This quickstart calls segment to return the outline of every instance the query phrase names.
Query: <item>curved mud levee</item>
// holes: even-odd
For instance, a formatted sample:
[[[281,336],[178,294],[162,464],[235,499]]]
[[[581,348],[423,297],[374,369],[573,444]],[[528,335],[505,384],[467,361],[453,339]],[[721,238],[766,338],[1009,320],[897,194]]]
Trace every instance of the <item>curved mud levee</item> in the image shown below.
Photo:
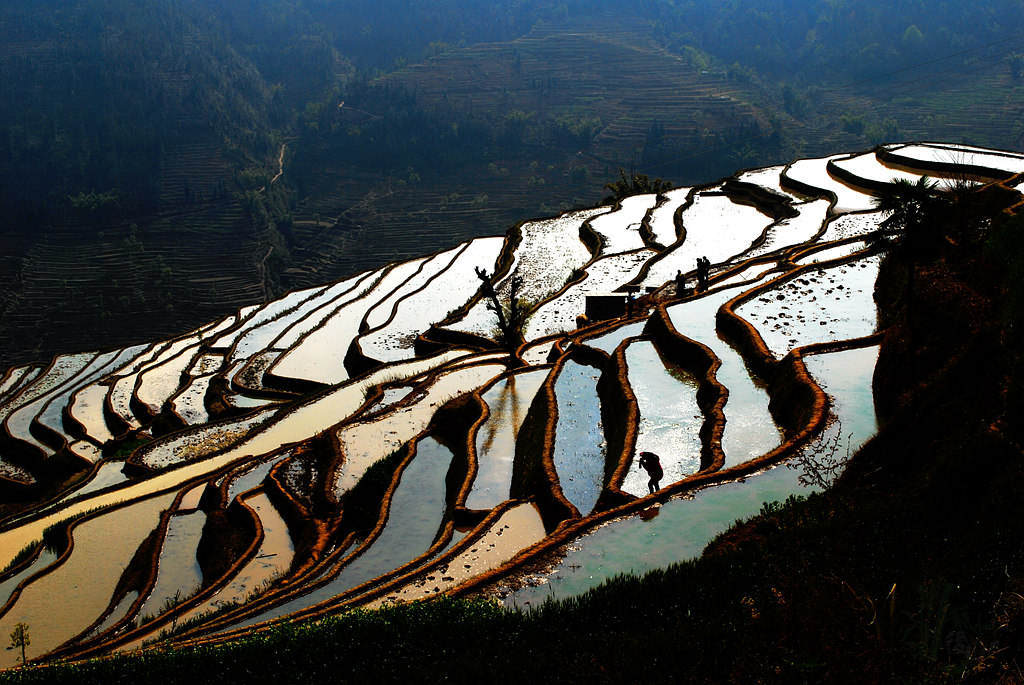
[[[722,187],[722,192],[732,200],[740,204],[747,204],[756,208],[763,213],[772,217],[775,222],[798,216],[800,212],[793,207],[791,198],[780,195],[754,183],[739,180],[734,177],[725,181]]]
[[[801,269],[811,264],[798,265],[796,264],[811,255],[821,252],[829,252],[835,249],[860,244],[865,244],[865,237],[861,235],[854,235],[825,243],[799,247],[791,251],[785,261]],[[860,212],[853,212],[830,218],[828,223],[856,215],[869,215],[875,212],[868,210]],[[847,255],[835,259],[843,259],[847,257],[854,259],[864,256],[866,252],[863,248]],[[817,267],[833,265],[836,260],[830,259],[812,263]],[[784,276],[799,275],[799,272],[785,272]]]
[[[733,306],[749,300],[745,291],[719,308],[716,314],[716,325],[719,332],[734,343],[750,369],[762,379],[770,379],[775,371],[778,361],[771,353],[758,331],[747,321],[734,312]],[[774,279],[763,286],[752,289],[752,291],[761,292],[774,283]]]
[[[522,226],[532,220],[522,220],[506,232],[504,242],[495,263],[494,273],[490,274],[492,283],[496,288],[501,280],[509,275],[515,263],[515,253],[522,240]],[[477,293],[470,298],[467,302],[453,311],[446,317],[432,325],[430,329],[442,329],[463,319],[466,315],[483,297],[482,291],[478,289]]]
[[[597,385],[597,392],[600,399],[602,420],[606,441],[605,486],[593,510],[599,511],[616,507],[635,499],[631,494],[622,491],[620,487],[631,464],[635,447],[640,416],[637,400],[628,379],[628,368],[625,354],[629,341],[639,339],[634,337],[622,342],[606,364]]]
[[[432,435],[453,452],[453,461],[446,477],[447,507],[452,513],[455,525],[477,524],[485,512],[472,512],[464,507],[478,469],[475,441],[476,432],[489,415],[489,408],[482,398],[479,389],[448,402],[435,413],[424,435]]]
[[[224,479],[219,487],[207,486],[200,506],[208,515],[196,554],[202,568],[203,583],[200,591],[160,617],[162,626],[183,627],[187,633],[189,624],[214,610],[210,603],[223,591],[238,582],[240,574],[260,561],[256,557],[269,537],[262,518],[247,500],[253,497],[263,496],[275,512],[279,512],[266,493],[264,484],[239,494],[225,508],[224,503],[228,496],[228,487],[231,477]],[[152,636],[154,627],[117,637],[117,644],[122,647],[131,647]],[[229,551],[227,564],[218,561],[216,547],[222,540]],[[251,539],[245,534],[245,527],[251,524],[254,530]],[[240,542],[232,532],[240,528],[244,531]],[[291,530],[287,522],[281,517],[282,523]],[[244,472],[249,467],[243,466],[238,472]]]
[[[584,268],[600,257],[603,246],[603,240],[600,234],[592,228],[591,223],[592,219],[597,217],[591,217],[581,223],[579,230],[579,239],[590,252],[592,256],[591,260],[582,268]],[[620,204],[618,202],[611,211],[613,212],[620,208]]]
[[[203,571],[203,577],[212,579],[211,585],[215,584],[217,580],[228,577],[233,569],[238,568],[256,553],[263,536],[263,530],[261,520],[248,505],[236,499],[223,508],[207,511],[208,517],[196,553],[197,559]],[[229,550],[235,553],[225,554]]]
[[[94,621],[77,636],[60,647],[51,654],[51,658],[59,657],[61,653],[79,651],[90,643],[103,638],[103,633],[90,638],[89,635],[112,617],[120,604],[134,592],[136,596],[129,606],[124,616],[114,622],[104,633],[115,631],[125,626],[143,607],[157,580],[160,551],[167,534],[169,522],[183,495],[179,494],[172,505],[161,514],[159,524],[139,546],[134,556],[124,570],[107,607]]]
[[[782,444],[760,457],[722,471],[703,471],[663,488],[656,493],[576,521],[569,521],[534,547],[524,551],[508,564],[472,579],[450,591],[451,596],[463,596],[471,594],[493,584],[527,564],[543,560],[583,533],[605,522],[624,516],[634,515],[659,502],[663,502],[673,497],[705,487],[737,479],[752,474],[793,456],[825,426],[828,413],[828,399],[824,392],[807,372],[798,353],[792,361],[792,383],[806,385],[806,390],[796,391],[796,401],[805,403],[807,423],[785,439]],[[872,343],[857,340],[837,345],[866,346]]]
[[[374,543],[386,526],[386,513],[403,471],[415,455],[414,444],[409,442],[376,464],[379,477],[368,478],[344,495],[340,518],[336,515],[330,517],[330,525],[326,527],[323,543],[332,546],[332,551],[317,565],[312,566],[293,576],[289,583],[271,590],[256,600],[232,610],[182,634],[186,638],[190,635],[223,631],[215,637],[197,639],[218,641],[249,633],[252,628],[232,629],[239,623],[259,617],[276,607],[281,606],[330,584],[350,561]],[[316,580],[302,584],[300,576]],[[362,538],[357,547],[353,549],[357,537]],[[313,603],[314,609],[321,603]]]
[[[667,258],[673,251],[685,243],[687,232],[682,217],[686,210],[694,204],[696,195],[702,190],[713,188],[716,184],[712,183],[701,186],[696,186],[689,189],[686,198],[673,212],[673,223],[676,229],[676,239],[672,242],[665,246],[660,246],[659,242],[654,244],[659,245],[658,253],[644,264],[638,273],[627,285],[638,286],[645,281],[652,267],[663,259]],[[690,272],[686,271],[687,277],[692,280]],[[658,206],[650,210],[653,212]]]
[[[826,169],[830,176],[855,189],[872,195],[876,195],[885,191],[891,187],[891,183],[862,177],[839,165],[833,160],[829,160],[826,165]]]
[[[931,146],[926,142],[905,143],[894,147],[881,147],[876,150],[876,158],[885,165],[899,170],[911,173],[930,173],[940,176],[948,176],[954,173],[957,177],[968,176],[976,176],[998,181],[1006,181],[1015,176],[1015,172],[1007,170],[959,162],[954,159],[948,161],[924,160],[899,154],[900,150],[914,145]],[[968,152],[958,152],[954,149],[950,149],[950,156],[972,154]],[[1019,155],[1013,158],[1019,159]]]
[[[118,413],[114,407],[112,397],[110,391],[104,395],[103,406],[103,415],[105,423],[110,431],[116,438],[124,436],[135,428]]]
[[[38,486],[31,482],[19,480],[0,473],[0,498],[5,502],[27,502],[35,499],[36,490]]]
[[[165,405],[160,412],[155,415],[149,427],[150,433],[155,437],[161,437],[182,430],[190,425],[168,405]]]
[[[327,531],[330,519],[315,515],[313,509],[324,509],[325,498],[317,497],[314,489],[310,502],[303,502],[285,485],[283,473],[288,469],[289,462],[310,455],[329,454],[320,461],[329,461],[332,457],[333,442],[320,434],[301,446],[289,451],[289,455],[271,469],[263,485],[265,494],[287,524],[293,543],[296,559],[305,559],[290,570],[290,575],[299,576],[315,566],[324,556],[327,545]]]
[[[787,435],[797,435],[808,426],[816,422],[822,409],[820,389],[809,374],[803,360],[805,356],[830,353],[878,345],[884,337],[884,333],[876,333],[867,337],[841,341],[816,343],[792,350],[780,361],[768,389],[771,399],[769,407],[775,420],[783,427]]]
[[[64,429],[62,420],[60,430],[59,430],[43,422],[40,414],[33,419],[29,425],[29,431],[32,437],[45,446],[57,452],[63,449],[68,449],[68,436],[61,432]],[[60,415],[63,416],[63,410]]]
[[[90,435],[85,425],[74,416],[71,409],[74,405],[74,395],[71,400],[61,409],[61,425],[67,436],[69,436],[73,439],[88,441],[98,447],[102,447],[99,441],[94,441]]]
[[[241,610],[216,623],[218,627],[229,628],[247,620],[242,626],[208,638],[199,638],[198,642],[217,642],[250,632],[253,627],[274,621],[285,614],[292,620],[312,619],[333,613],[340,608],[356,602],[360,604],[404,582],[411,577],[424,572],[424,564],[437,565],[440,559],[450,556],[448,551],[442,558],[437,555],[451,542],[453,531],[450,503],[444,502],[438,519],[439,529],[411,558],[404,556],[398,565],[384,564],[380,570],[368,573],[366,568],[359,568],[355,573],[366,580],[346,578],[346,574],[363,563],[364,558],[371,555],[387,534],[402,480],[411,469],[416,467],[416,458],[427,438],[437,438],[429,434],[422,434],[413,442],[407,443],[400,454],[401,462],[390,477],[387,490],[382,497],[371,497],[367,501],[377,512],[373,531],[349,554],[325,574],[321,574],[312,585],[300,588],[301,593],[278,595]],[[452,468],[446,468],[446,482],[451,486],[449,492],[463,493],[468,481],[452,483],[452,470],[466,472],[465,466],[452,463]],[[287,605],[291,602],[299,603],[276,616],[268,614],[267,609]],[[417,477],[409,482],[414,487],[422,487]],[[316,594],[318,590],[329,590],[304,601],[303,597]],[[336,588],[331,587],[339,579],[346,580]],[[371,558],[369,569],[379,563]],[[473,411],[452,407],[455,412]],[[448,451],[449,456],[454,463],[454,453]],[[253,621],[263,618],[258,624]],[[348,494],[355,495],[356,489]]]
[[[51,533],[54,543],[64,547],[63,553],[48,567],[22,581],[9,600],[0,621],[5,624],[17,619],[31,623],[34,649],[44,655],[62,647],[70,640],[77,640],[84,629],[93,625],[95,616],[107,613],[110,597],[117,586],[130,559],[135,557],[145,538],[150,536],[159,524],[161,513],[174,499],[166,493],[104,510],[93,512],[65,521]],[[82,602],[74,605],[73,611],[50,613],[35,605],[33,617],[24,617],[15,605],[26,601],[38,603],[40,595],[46,596],[48,591],[76,594]],[[132,509],[147,524],[141,528],[128,526],[124,529],[97,526],[99,520],[107,516],[117,516]],[[111,594],[90,592],[89,583],[101,583],[109,588]],[[76,556],[76,546],[87,550],[93,556],[83,559],[81,553]],[[46,587],[46,583],[55,584],[62,583],[59,590]],[[76,545],[76,537],[83,537]]]
[[[500,345],[491,339],[468,332],[440,327],[438,324],[433,324],[426,331],[417,336],[415,343],[415,351],[417,355],[432,355],[453,347],[459,347],[486,350],[500,350]]]
[[[554,388],[555,380],[567,357],[563,355],[545,380],[530,406],[520,432],[520,439],[516,442],[515,457],[509,497],[516,500],[534,500],[538,506],[547,529],[554,530],[566,519],[576,518],[580,515],[561,491],[553,462],[554,442],[558,411]]]
[[[84,479],[93,468],[92,463],[69,449],[65,439],[62,447],[47,457],[34,446],[12,437],[9,443],[0,442],[0,449],[11,466],[22,471],[32,480],[20,481],[12,477],[0,476],[0,490],[6,489],[11,495],[11,499],[4,501],[18,502],[19,498],[27,497],[43,502],[54,499],[74,484]],[[23,483],[23,487],[19,487],[18,483]]]
[[[23,468],[30,472],[36,471],[45,460],[47,455],[38,447],[15,437],[10,431],[5,423],[0,426],[0,449],[5,457],[10,463]]]
[[[806,197],[819,198],[824,198],[830,200],[831,207],[834,207],[838,201],[838,197],[833,191],[815,186],[793,178],[788,175],[787,172],[793,164],[788,164],[780,173],[780,186],[784,189]]]
[[[125,468],[132,473],[152,474],[195,462],[231,448],[262,430],[279,417],[275,409],[257,408],[239,416],[195,426],[187,426],[164,435],[135,449],[126,461]],[[210,429],[223,428],[222,434]]]
[[[807,272],[827,269],[859,260],[870,254],[874,254],[878,250],[868,250],[827,260],[805,264],[790,270],[762,284],[743,291],[720,307],[716,315],[716,322],[718,330],[736,345],[748,366],[760,377],[770,381],[774,374],[779,361],[772,353],[758,330],[735,311],[737,307],[775,288],[781,283],[789,281]],[[857,241],[856,237],[840,241],[837,245]]]
[[[294,586],[301,591],[296,593],[284,588],[210,625],[226,628],[264,613],[272,621],[274,607],[297,603],[289,612],[295,616],[311,616],[330,611],[337,603],[366,591],[369,586],[385,582],[389,576],[419,565],[439,552],[451,540],[453,529],[453,512],[463,504],[469,487],[470,455],[470,432],[482,419],[484,405],[474,391],[445,403],[421,432],[391,457],[398,457],[398,462],[387,468],[387,489],[382,493],[366,485],[380,478],[370,479],[368,474],[353,488],[344,493],[337,505],[340,509],[340,524],[332,523],[328,535],[334,542],[336,551],[318,565],[309,567],[306,577],[314,578],[311,584]],[[425,457],[413,462],[428,437],[439,446],[445,443],[450,465],[445,467],[443,488],[436,489],[447,493],[438,521],[441,529],[413,560],[402,560],[398,570],[382,569],[354,588],[344,584],[320,597],[312,597],[305,606],[302,598],[332,586],[338,578],[344,578],[346,583],[353,582],[346,576],[352,568],[361,567],[366,551],[380,545],[379,539],[396,513],[391,511],[396,489],[411,466],[416,469]],[[356,535],[361,538],[360,547],[343,556],[342,551],[351,546]],[[359,568],[357,575],[366,573],[366,569]],[[436,377],[439,372],[433,372],[427,378]]]
[[[382,367],[385,363],[369,357],[363,353],[360,343],[360,338],[356,337],[352,339],[344,359],[344,365],[350,376],[355,377],[374,371]]]
[[[657,241],[651,226],[651,217],[655,210],[669,202],[670,200],[664,192],[658,194],[655,204],[646,211],[639,228],[639,234],[645,246],[660,252],[665,250],[666,246]]]
[[[717,471],[725,464],[725,455],[721,444],[725,429],[725,415],[724,408],[729,396],[728,389],[718,381],[716,375],[721,363],[712,350],[700,343],[683,336],[675,329],[664,305],[659,305],[655,313],[650,318],[644,333],[652,339],[663,353],[674,363],[692,373],[700,380],[697,395],[697,402],[705,417],[700,433],[702,447],[700,471]]]
[[[209,512],[197,550],[197,560],[203,570],[203,582],[199,591],[172,607],[151,621],[126,630],[146,602],[148,590],[140,594],[121,620],[115,622],[94,639],[68,647],[68,654],[78,658],[85,658],[111,652],[111,650],[138,645],[176,624],[227,586],[238,572],[256,556],[264,537],[263,523],[256,512],[245,501],[236,501],[226,509],[214,510],[215,514],[211,517]],[[231,544],[227,567],[222,560],[216,562],[219,571],[213,572],[210,567],[211,557],[223,553],[228,548],[221,546],[220,540],[233,538],[234,534],[224,538],[226,526],[242,530],[245,540],[240,548],[237,544]],[[155,575],[161,548],[157,546],[150,567]],[[173,506],[166,514],[176,514]]]
[[[280,376],[274,375],[272,369],[268,369],[264,375],[264,383],[266,387],[272,390],[276,390],[296,395],[307,395],[323,391],[331,386],[327,384],[307,379],[294,377]]]
[[[275,350],[270,352],[253,355],[229,381],[220,374],[215,375],[210,381],[207,391],[204,395],[204,405],[209,412],[211,390],[216,382],[220,381],[223,392],[230,395],[241,394],[254,398],[285,401],[295,399],[296,393],[268,387],[265,382],[266,371],[282,352]],[[186,385],[181,392],[188,390]],[[227,404],[221,396],[221,402]],[[269,355],[264,358],[263,354]]]

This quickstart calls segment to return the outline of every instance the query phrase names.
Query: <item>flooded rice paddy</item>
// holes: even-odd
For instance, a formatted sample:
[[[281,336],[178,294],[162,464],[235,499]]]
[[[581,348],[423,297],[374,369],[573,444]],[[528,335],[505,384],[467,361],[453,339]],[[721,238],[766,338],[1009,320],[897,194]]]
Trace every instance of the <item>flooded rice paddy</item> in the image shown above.
[[[861,179],[888,182],[882,158],[842,155],[746,172],[737,178],[788,200],[795,216],[773,223],[770,210],[733,201],[720,186],[629,199],[620,208],[600,207],[522,224],[519,239],[482,238],[451,249],[259,304],[169,340],[60,356],[47,366],[20,367],[0,373],[0,480],[14,493],[34,482],[48,487],[46,499],[7,504],[0,531],[0,632],[28,622],[34,659],[60,647],[73,656],[87,638],[102,648],[132,649],[147,640],[180,641],[225,634],[275,618],[313,617],[349,606],[374,606],[435,596],[527,555],[561,524],[577,522],[587,531],[599,509],[624,498],[643,515],[622,516],[571,543],[546,573],[528,578],[526,587],[502,590],[508,606],[524,607],[583,591],[620,572],[640,572],[697,556],[710,539],[770,501],[802,493],[800,459],[850,453],[875,431],[871,381],[877,347],[805,356],[806,367],[832,400],[833,420],[787,462],[738,480],[718,471],[749,462],[787,444],[769,409],[771,380],[752,373],[740,351],[752,349],[742,326],[719,330],[720,309],[730,299],[776,358],[813,343],[861,338],[878,327],[871,291],[883,257],[866,253],[865,238],[885,217],[873,210],[872,197],[829,176],[828,160]],[[713,378],[725,388],[723,462],[706,467],[711,485],[657,502],[645,498],[648,478],[635,461],[640,450],[661,455],[664,487],[695,473],[706,450],[699,431],[708,420],[696,399],[701,380],[671,362],[691,349],[664,328],[660,307],[677,333],[710,349],[719,364]],[[504,298],[512,275],[521,277],[530,313],[518,355],[493,344],[497,316],[479,298],[464,317],[447,318],[480,294],[476,266],[492,273],[499,263],[511,268],[495,285]],[[1024,169],[1024,156],[964,147],[918,145],[889,147],[906,178],[915,161],[944,164],[951,154],[994,169]],[[657,289],[631,317],[579,323],[589,295],[623,293],[627,285]],[[619,402],[619,382],[627,382],[638,410],[631,453],[608,456],[605,421]],[[205,534],[237,536],[241,550],[231,564],[199,564],[199,541]],[[517,470],[516,452],[552,454],[543,479]],[[694,294],[693,269],[700,255],[713,262],[711,289]],[[559,492],[573,506],[545,521],[534,503]],[[74,547],[43,546],[44,529],[70,524]],[[350,517],[359,490],[368,522],[357,530],[339,530]],[[398,475],[370,467],[392,454],[412,455]],[[593,255],[580,236],[586,221],[602,237],[603,255]],[[39,455],[59,456],[70,475],[57,477]],[[15,650],[0,651],[0,666],[15,666]],[[676,271],[688,274],[688,289],[676,293]],[[175,431],[168,408],[191,426]],[[625,355],[625,370],[608,356]]]
[[[606,448],[597,385],[601,370],[569,360],[563,367],[556,380],[555,392],[558,409],[558,418],[556,426],[553,459],[562,493],[581,514],[586,515],[592,510],[604,485]]]
[[[622,200],[618,210],[593,218],[590,223],[591,227],[601,238],[602,243],[600,257],[642,249],[646,247],[640,233],[640,227],[648,211],[653,208],[658,199],[656,195],[649,194],[629,197]]]
[[[492,386],[482,397],[489,410],[489,416],[478,430],[475,442],[477,462],[477,471],[472,488],[465,504],[466,508],[479,510],[492,508],[508,499],[510,490],[517,438],[529,407],[548,373],[545,369],[513,374]]]
[[[710,348],[721,362],[716,379],[729,390],[729,396],[724,408],[726,421],[722,442],[726,467],[740,464],[764,453],[780,444],[782,440],[782,431],[775,423],[768,408],[769,398],[764,381],[751,375],[742,357],[728,341],[718,335],[713,324],[718,308],[737,294],[734,290],[723,290],[694,301],[670,307],[668,311],[673,324],[679,333]]]
[[[634,279],[646,261],[656,254],[650,250],[645,249],[640,251],[610,256],[596,261],[586,268],[586,278],[572,286],[555,298],[544,303],[530,316],[524,329],[525,340],[534,340],[543,336],[572,331],[576,326],[576,317],[585,313],[586,295],[610,293]]]
[[[558,599],[581,594],[621,573],[640,573],[697,557],[714,537],[726,531],[736,520],[757,514],[765,502],[783,501],[792,494],[806,494],[809,490],[798,482],[802,471],[797,462],[772,468],[744,479],[697,491],[689,498],[671,500],[640,515],[609,523],[571,544],[565,556],[548,572],[529,577],[520,589],[507,593],[503,601],[506,606],[522,609],[538,606],[549,598]],[[877,431],[871,385],[878,347],[869,347],[836,353],[807,357],[808,369],[830,397],[833,413],[839,419],[830,424],[830,431],[842,431],[842,447],[853,452]],[[833,436],[827,435],[806,449],[812,453]]]
[[[514,261],[509,274],[497,284],[495,289],[502,301],[507,301],[512,277],[522,277],[521,297],[532,302],[543,301],[564,287],[593,257],[580,236],[581,227],[588,220],[608,212],[609,208],[593,209],[567,213],[556,218],[524,223],[520,230],[521,240],[513,255]],[[474,304],[466,314],[448,326],[453,330],[467,332],[491,338],[496,327],[494,317],[485,300],[481,299]]]
[[[678,228],[675,222],[676,211],[686,202],[692,189],[683,187],[671,190],[663,194],[660,202],[649,214],[649,226],[654,241],[663,248],[667,248],[678,240],[679,236]]]
[[[638,466],[640,452],[649,451],[659,455],[664,474],[662,486],[678,481],[700,469],[701,442],[699,432],[705,419],[696,399],[698,384],[696,377],[663,359],[655,345],[647,341],[634,341],[626,350],[630,386],[637,398],[640,415],[635,453],[636,457],[620,489],[638,497],[648,494],[648,474]]]
[[[86,630],[103,612],[110,601],[119,578],[145,537],[157,526],[161,512],[167,508],[173,499],[173,495],[164,495],[142,501],[81,523],[73,528],[74,546],[69,557],[21,590],[20,594],[0,618],[0,630],[9,635],[15,623],[22,622],[31,626],[32,644],[28,653],[30,657],[46,653]],[[0,654],[0,665],[5,667],[15,666],[15,650],[2,650]],[[61,611],[54,611],[53,600],[56,596],[62,598]]]
[[[849,212],[866,210],[874,208],[873,197],[868,193],[849,186],[830,175],[827,168],[829,162],[842,159],[845,155],[837,155],[829,157],[796,161],[784,171],[783,176],[805,186],[813,188],[819,194],[833,193],[836,197],[835,212]]]
[[[874,285],[879,270],[880,256],[870,256],[841,265],[809,271],[782,282],[750,301],[736,308],[736,312],[755,326],[775,357],[780,358],[794,348],[818,342],[831,342],[867,336],[875,332],[877,325],[877,312],[873,297]]]

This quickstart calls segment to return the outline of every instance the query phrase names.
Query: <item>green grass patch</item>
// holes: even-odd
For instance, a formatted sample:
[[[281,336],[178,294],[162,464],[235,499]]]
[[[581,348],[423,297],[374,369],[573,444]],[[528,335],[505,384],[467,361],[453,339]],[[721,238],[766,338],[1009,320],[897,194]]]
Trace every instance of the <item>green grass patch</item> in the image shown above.
[[[0,577],[2,577],[23,564],[33,557],[40,545],[40,542],[33,542],[21,549],[14,557],[9,564],[0,571]]]
[[[128,440],[120,444],[108,458],[114,459],[130,457],[136,450],[145,445],[153,442],[153,438],[137,438],[139,439]]]
[[[67,532],[74,523],[100,510],[99,508],[95,508],[79,513],[57,522],[45,528],[42,535],[42,544],[53,553],[59,556],[64,553],[68,547],[68,539]]]

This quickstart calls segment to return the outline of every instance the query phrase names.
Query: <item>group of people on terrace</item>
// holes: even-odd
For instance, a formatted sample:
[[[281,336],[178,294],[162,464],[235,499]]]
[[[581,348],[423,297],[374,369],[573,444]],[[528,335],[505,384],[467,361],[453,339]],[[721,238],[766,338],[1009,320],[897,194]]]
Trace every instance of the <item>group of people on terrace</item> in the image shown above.
[[[702,292],[708,289],[710,274],[710,260],[706,257],[699,257],[697,260],[696,277],[696,292]],[[682,297],[686,291],[686,276],[681,271],[677,271],[675,277],[676,293],[677,297]]]

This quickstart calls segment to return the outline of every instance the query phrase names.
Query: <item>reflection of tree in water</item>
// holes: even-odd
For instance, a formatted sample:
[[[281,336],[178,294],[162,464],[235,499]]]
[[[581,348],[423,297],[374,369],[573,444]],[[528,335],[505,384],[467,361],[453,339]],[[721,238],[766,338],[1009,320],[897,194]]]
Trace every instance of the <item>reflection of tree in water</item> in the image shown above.
[[[484,396],[490,412],[488,418],[480,428],[477,437],[477,450],[478,470],[473,489],[467,502],[469,508],[488,508],[496,505],[507,498],[516,441],[531,401],[549,371],[542,369],[520,374],[513,374],[491,388]],[[490,493],[495,487],[505,487],[504,492]],[[488,498],[489,493],[495,496]]]
[[[516,376],[512,375],[502,383],[500,392],[495,403],[488,403],[492,413],[488,421],[484,425],[484,433],[482,451],[490,453],[500,426],[511,425],[514,439],[518,435],[519,425],[519,415],[515,384]]]
[[[853,432],[843,435],[841,417],[833,415],[833,418],[813,442],[806,447],[794,460],[786,463],[787,468],[801,471],[798,480],[802,486],[816,490],[827,491],[833,486],[846,467],[851,457],[851,443]]]

